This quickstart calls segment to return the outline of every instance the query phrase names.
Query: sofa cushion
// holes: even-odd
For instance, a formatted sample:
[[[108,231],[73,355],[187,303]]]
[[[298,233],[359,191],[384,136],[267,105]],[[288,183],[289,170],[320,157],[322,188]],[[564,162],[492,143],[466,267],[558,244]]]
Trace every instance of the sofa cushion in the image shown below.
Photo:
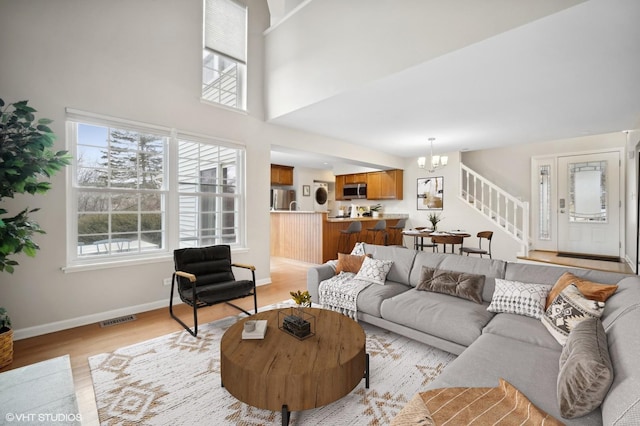
[[[539,320],[544,313],[546,297],[551,287],[550,285],[541,284],[525,283],[496,278],[496,287],[490,304],[487,309],[492,312],[499,313],[509,313],[528,316]]]
[[[411,289],[403,293],[383,301],[381,307],[381,317],[387,320],[467,347],[482,334],[482,329],[494,315],[486,310],[487,304],[480,304],[448,295]]]
[[[560,345],[557,350],[542,347],[490,333],[486,333],[481,336],[468,348],[445,368],[440,375],[426,386],[425,390],[447,387],[462,387],[466,386],[485,387],[497,386],[499,378],[503,378],[517,388],[535,405],[557,419],[561,419],[566,425],[602,425],[601,411],[597,409],[583,417],[578,419],[562,420],[557,401],[557,379],[559,371],[558,361],[560,354]]]
[[[357,299],[357,305],[358,311],[377,317],[381,317],[380,307],[383,301],[409,290],[411,287],[403,284],[387,280],[384,286],[374,285],[370,285],[359,293]]]
[[[355,278],[360,280],[369,282],[380,285],[384,285],[386,280],[387,275],[393,263],[393,260],[375,259],[365,256],[363,263]]]
[[[483,334],[488,333],[499,335],[516,340],[559,351],[562,347],[543,325],[541,321],[530,317],[520,315],[505,313],[501,313],[494,316],[483,330]]]
[[[595,301],[585,298],[575,285],[570,284],[557,296],[547,310],[542,318],[542,322],[556,340],[563,346],[566,342],[569,334],[574,327],[580,322],[590,317],[596,318],[600,318],[605,306],[604,302]]]
[[[637,425],[640,421],[640,364],[637,359],[640,352],[640,338],[638,338],[638,330],[640,323],[640,299],[636,298],[631,303],[627,300],[628,308],[611,323],[609,327],[605,327],[607,335],[609,353],[614,369],[614,379],[607,395],[601,406],[603,425]],[[607,305],[622,296],[620,289],[616,294],[607,301]],[[637,277],[635,281],[636,287],[640,287]]]
[[[485,276],[430,268],[426,266],[422,266],[422,273],[420,283],[416,286],[416,290],[430,291],[449,295],[473,301],[482,304],[482,291],[484,286]]]
[[[394,261],[387,276],[388,280],[408,285],[409,283],[409,275],[414,263],[414,259],[417,252],[414,250],[410,250],[402,247],[392,246],[383,246],[368,244],[364,243],[363,246],[365,254],[370,254],[373,258],[380,259],[390,259]]]
[[[338,261],[336,267],[336,274],[343,272],[349,272],[357,274],[359,271],[364,261],[365,255],[351,255],[342,253],[338,253]]]
[[[614,284],[608,285],[599,283],[595,283],[585,279],[582,279],[569,272],[565,272],[556,282],[547,297],[546,302],[545,309],[548,307],[559,293],[570,284],[574,284],[586,298],[599,301],[604,302],[617,290],[618,286]]]
[[[617,273],[594,270],[590,270],[574,268],[551,266],[536,264],[517,263],[509,262],[506,267],[504,278],[510,280],[516,280],[524,282],[531,282],[554,285],[560,277],[566,272],[570,272],[577,277],[594,282],[609,284],[616,284],[624,278],[630,276],[627,274]]]
[[[559,365],[560,370],[557,383],[557,395],[561,413],[563,418],[574,418],[583,416],[601,405],[613,380],[613,370],[608,350],[607,337],[599,318],[589,318],[576,325],[570,333],[565,346],[561,354]]]

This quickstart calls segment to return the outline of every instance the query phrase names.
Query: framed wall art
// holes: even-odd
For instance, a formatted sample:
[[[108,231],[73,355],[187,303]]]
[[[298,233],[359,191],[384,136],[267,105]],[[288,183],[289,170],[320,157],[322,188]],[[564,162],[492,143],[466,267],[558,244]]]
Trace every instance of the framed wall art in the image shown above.
[[[310,196],[310,185],[303,185],[303,196]]]
[[[444,189],[443,178],[442,176],[439,177],[417,178],[417,210],[443,210]]]

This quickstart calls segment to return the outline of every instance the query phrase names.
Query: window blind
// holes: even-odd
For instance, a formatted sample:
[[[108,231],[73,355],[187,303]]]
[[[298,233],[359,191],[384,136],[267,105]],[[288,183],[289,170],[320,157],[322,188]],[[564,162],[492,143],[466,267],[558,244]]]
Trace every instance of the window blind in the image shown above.
[[[246,62],[247,7],[230,0],[206,0],[205,5],[205,47],[220,53],[231,57],[242,62]]]

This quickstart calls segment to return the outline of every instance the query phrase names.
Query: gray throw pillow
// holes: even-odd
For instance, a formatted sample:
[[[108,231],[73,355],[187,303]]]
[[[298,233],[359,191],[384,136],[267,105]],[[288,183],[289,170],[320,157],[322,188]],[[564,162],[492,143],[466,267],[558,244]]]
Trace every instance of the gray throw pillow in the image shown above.
[[[482,294],[485,280],[485,276],[437,269],[422,266],[421,276],[419,284],[416,286],[416,290],[432,291],[470,300],[480,304],[483,304]]]
[[[600,320],[596,318],[588,318],[576,325],[570,332],[559,361],[560,370],[557,381],[557,397],[562,417],[570,419],[586,415],[601,405],[613,381],[613,369],[608,350],[607,337]]]

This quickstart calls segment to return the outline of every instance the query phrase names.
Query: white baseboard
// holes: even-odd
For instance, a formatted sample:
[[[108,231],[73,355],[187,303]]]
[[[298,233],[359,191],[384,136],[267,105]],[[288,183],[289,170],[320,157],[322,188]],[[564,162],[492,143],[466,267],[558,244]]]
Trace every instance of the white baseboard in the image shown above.
[[[14,329],[13,340],[19,340],[77,327],[100,322],[106,320],[123,316],[130,315],[162,308],[169,306],[169,300],[163,300],[137,305],[125,307],[94,314],[69,319],[46,324],[19,329]],[[256,281],[256,287],[272,283],[270,277]],[[173,301],[174,305],[181,304],[182,302],[179,297],[175,297]]]

